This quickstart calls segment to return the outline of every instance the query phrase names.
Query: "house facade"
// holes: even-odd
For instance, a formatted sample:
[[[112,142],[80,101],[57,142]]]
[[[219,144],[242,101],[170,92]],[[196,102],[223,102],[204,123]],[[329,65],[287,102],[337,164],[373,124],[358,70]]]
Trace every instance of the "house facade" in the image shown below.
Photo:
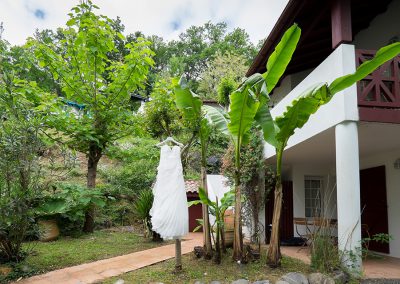
[[[336,224],[333,234],[337,236],[339,248],[345,252],[358,252],[363,238],[381,233],[388,234],[392,237],[389,243],[369,242],[369,249],[395,257],[400,258],[400,57],[396,57],[364,80],[336,95],[330,103],[320,108],[303,128],[297,130],[289,141],[283,157],[284,201],[282,238],[301,235],[305,228],[294,223],[295,218],[312,218],[326,217]],[[271,112],[274,117],[281,115],[292,101],[313,84],[321,82],[332,82],[335,78],[354,72],[356,67],[373,56],[376,50],[385,45],[400,40],[400,0],[363,1],[359,0],[335,0],[329,1],[307,0],[302,1],[290,0],[246,75],[265,72],[266,61],[287,28],[296,22],[302,30],[302,36],[292,60],[279,85],[271,95]],[[275,164],[275,149],[266,144],[265,155],[267,163]],[[361,267],[361,256],[344,259],[348,264],[357,268]],[[270,224],[269,205],[262,215],[264,224]]]

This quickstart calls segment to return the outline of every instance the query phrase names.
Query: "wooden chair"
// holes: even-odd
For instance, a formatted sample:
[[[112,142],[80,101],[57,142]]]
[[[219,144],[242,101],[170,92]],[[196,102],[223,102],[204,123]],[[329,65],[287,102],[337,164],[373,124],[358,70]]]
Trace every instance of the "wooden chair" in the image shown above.
[[[303,246],[308,245],[309,242],[311,237],[311,233],[312,233],[309,226],[310,224],[309,220],[307,218],[299,217],[295,217],[294,220],[295,229],[298,236],[304,240],[304,242]],[[304,232],[299,230],[299,227],[304,227],[305,229],[305,231]]]
[[[318,233],[319,233],[321,229],[336,226],[337,222],[338,221],[334,219],[330,219],[322,217],[314,217],[310,218],[304,217],[298,217],[294,218],[294,223],[296,231],[296,232],[303,240],[304,238],[305,244],[306,244],[310,246],[311,245],[313,240]],[[304,226],[305,230],[304,232],[300,232],[299,229],[300,226]]]

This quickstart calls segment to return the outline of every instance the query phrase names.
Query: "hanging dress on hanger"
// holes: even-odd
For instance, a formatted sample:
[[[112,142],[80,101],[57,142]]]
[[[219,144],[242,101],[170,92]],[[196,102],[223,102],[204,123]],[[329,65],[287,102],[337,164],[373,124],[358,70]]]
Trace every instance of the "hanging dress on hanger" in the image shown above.
[[[167,145],[163,145],[161,148],[160,160],[156,182],[153,188],[154,201],[150,211],[152,227],[153,231],[157,232],[164,239],[179,239],[188,233],[188,209],[186,193],[181,160],[180,146],[175,146],[171,147]]]

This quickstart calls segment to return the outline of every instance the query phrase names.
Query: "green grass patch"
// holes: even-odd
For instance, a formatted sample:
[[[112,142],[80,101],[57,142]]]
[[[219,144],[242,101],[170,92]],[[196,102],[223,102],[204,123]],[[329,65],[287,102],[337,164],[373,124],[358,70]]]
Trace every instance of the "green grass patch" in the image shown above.
[[[81,264],[103,259],[144,250],[167,244],[166,242],[162,243],[155,243],[136,234],[131,232],[121,232],[97,231],[92,234],[83,235],[77,238],[65,237],[60,237],[57,241],[45,243],[41,242],[32,242],[25,245],[31,252],[24,262],[24,264],[37,273],[41,273],[57,269]]]
[[[288,272],[296,272],[309,273],[310,269],[308,265],[300,261],[286,257],[283,258],[281,268],[275,269],[269,268],[266,264],[265,252],[260,260],[243,265],[238,264],[232,260],[230,251],[224,257],[221,264],[217,265],[212,261],[207,261],[202,259],[198,259],[192,254],[185,255],[183,258],[183,272],[178,274],[173,273],[175,263],[173,259],[150,266],[116,277],[100,282],[104,284],[113,284],[119,279],[123,279],[126,284],[137,283],[144,283],[161,282],[166,284],[173,283],[193,283],[197,280],[207,283],[213,280],[217,280],[223,283],[231,283],[231,281],[239,279],[247,279],[250,281],[263,280],[267,279],[274,283],[284,274]]]

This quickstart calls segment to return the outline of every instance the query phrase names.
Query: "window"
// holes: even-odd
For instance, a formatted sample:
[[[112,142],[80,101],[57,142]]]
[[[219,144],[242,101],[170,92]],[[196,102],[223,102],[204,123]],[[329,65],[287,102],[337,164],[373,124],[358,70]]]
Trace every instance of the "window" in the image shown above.
[[[305,179],[305,217],[321,217],[322,201],[321,191],[322,187],[322,178],[320,177],[314,177],[306,176]]]

